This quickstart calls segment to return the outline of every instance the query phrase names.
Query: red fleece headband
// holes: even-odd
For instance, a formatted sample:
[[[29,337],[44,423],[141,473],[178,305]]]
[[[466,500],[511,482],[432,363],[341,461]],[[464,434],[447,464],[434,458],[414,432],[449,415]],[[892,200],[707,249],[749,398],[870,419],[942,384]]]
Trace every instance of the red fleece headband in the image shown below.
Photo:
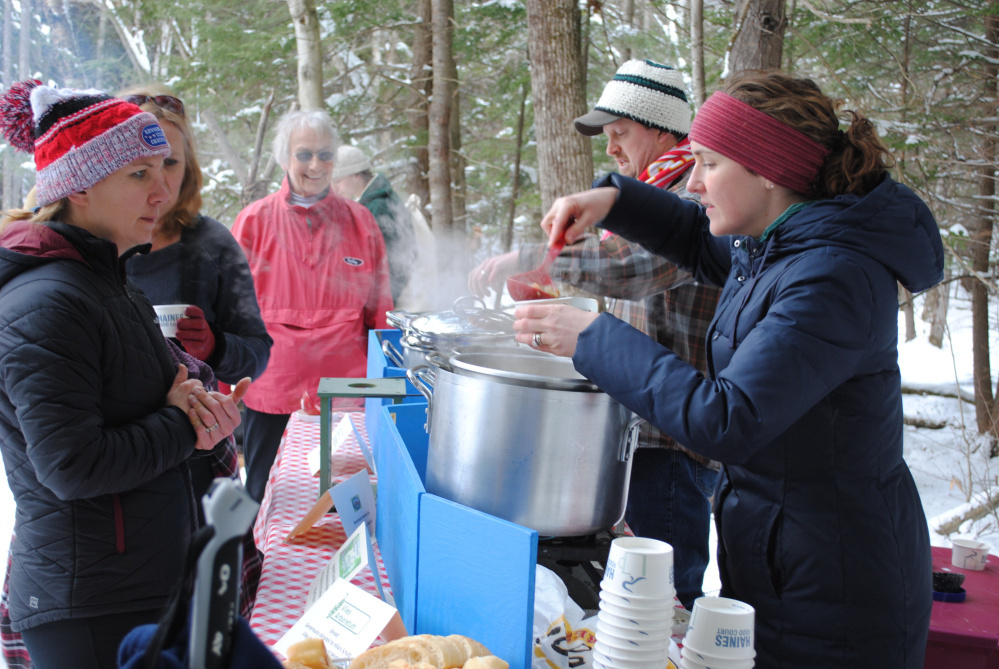
[[[798,193],[809,193],[825,158],[831,151],[798,131],[776,119],[725,93],[715,92],[704,104],[694,118],[689,136],[692,141],[734,160],[745,167],[779,185],[787,187]]]

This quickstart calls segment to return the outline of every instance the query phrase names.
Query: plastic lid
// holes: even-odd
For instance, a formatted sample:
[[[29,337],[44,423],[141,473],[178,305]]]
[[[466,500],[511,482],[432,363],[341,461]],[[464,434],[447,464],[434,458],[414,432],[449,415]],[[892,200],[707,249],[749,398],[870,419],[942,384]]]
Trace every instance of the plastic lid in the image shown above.
[[[957,592],[948,592],[948,593],[933,591],[932,595],[934,600],[938,601],[955,603],[964,602],[966,598],[966,592],[963,588],[959,588]]]

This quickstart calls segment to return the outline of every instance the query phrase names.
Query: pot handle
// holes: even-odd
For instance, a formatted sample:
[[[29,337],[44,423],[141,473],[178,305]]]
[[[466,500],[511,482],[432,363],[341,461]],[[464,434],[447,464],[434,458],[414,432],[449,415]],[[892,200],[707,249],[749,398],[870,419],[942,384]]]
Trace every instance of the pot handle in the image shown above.
[[[405,368],[405,365],[401,354],[389,340],[385,338],[382,342],[381,348],[383,353],[396,367]]]
[[[453,371],[449,365],[448,358],[438,351],[425,354],[425,358],[432,366],[449,371]]]
[[[642,424],[647,421],[637,415],[633,415],[626,428],[625,438],[623,441],[622,449],[617,458],[622,462],[627,462],[629,459],[633,450],[637,447],[640,429]]]
[[[406,376],[410,383],[427,399],[427,421],[425,425],[425,430],[429,435],[431,426],[433,385],[434,381],[433,371],[431,367],[427,365],[420,365],[406,371]]]
[[[413,318],[416,315],[406,310],[391,310],[386,312],[386,320],[388,324],[398,329],[405,331],[409,323]]]

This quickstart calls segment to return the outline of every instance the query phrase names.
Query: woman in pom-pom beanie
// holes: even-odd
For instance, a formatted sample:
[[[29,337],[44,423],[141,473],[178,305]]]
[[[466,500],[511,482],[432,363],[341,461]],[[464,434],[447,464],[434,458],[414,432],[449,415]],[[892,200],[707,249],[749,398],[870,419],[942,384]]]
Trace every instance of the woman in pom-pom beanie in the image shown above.
[[[35,667],[116,667],[118,643],[133,626],[157,621],[177,584],[196,518],[187,460],[197,449],[207,451],[233,432],[240,419],[236,406],[249,381],[241,381],[232,397],[207,390],[173,362],[147,299],[127,281],[123,264],[133,253],[148,249],[153,226],[168,195],[162,169],[170,148],[156,119],[136,106],[95,90],[57,89],[23,81],[0,95],[0,132],[18,149],[34,154],[37,170],[35,211],[11,211],[0,235],[0,447],[17,507],[9,599],[13,629],[21,633]]]
[[[576,369],[613,397],[692,449],[725,465],[714,503],[722,594],[755,607],[755,664],[766,669],[922,668],[929,628],[932,566],[927,525],[916,487],[903,456],[903,420],[897,352],[897,283],[915,293],[930,288],[943,278],[944,254],[937,224],[925,203],[889,175],[890,158],[871,121],[851,110],[841,131],[837,104],[810,81],[775,72],[747,72],[734,76],[700,108],[689,134],[696,163],[686,188],[700,196],[702,207],[632,180],[612,175],[596,189],[558,199],[541,223],[554,239],[575,240],[584,228],[597,223],[693,271],[698,279],[725,286],[707,336],[709,374],[704,375],[669,350],[608,314],[590,314],[566,307],[519,307],[516,339],[571,357]],[[720,634],[717,643],[740,641]]]

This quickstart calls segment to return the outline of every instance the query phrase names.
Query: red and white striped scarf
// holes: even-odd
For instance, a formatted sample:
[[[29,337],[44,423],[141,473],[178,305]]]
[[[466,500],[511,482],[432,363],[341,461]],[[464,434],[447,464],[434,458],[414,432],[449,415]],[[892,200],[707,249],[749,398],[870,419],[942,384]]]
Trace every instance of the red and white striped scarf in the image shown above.
[[[642,181],[658,188],[668,188],[692,166],[694,159],[691,151],[689,138],[684,138],[671,149],[649,164],[637,178]],[[600,238],[603,242],[613,234],[609,231],[603,231]]]
[[[667,152],[655,160],[639,175],[638,179],[659,188],[666,188],[689,168],[695,159],[691,153],[689,137],[684,139]]]

